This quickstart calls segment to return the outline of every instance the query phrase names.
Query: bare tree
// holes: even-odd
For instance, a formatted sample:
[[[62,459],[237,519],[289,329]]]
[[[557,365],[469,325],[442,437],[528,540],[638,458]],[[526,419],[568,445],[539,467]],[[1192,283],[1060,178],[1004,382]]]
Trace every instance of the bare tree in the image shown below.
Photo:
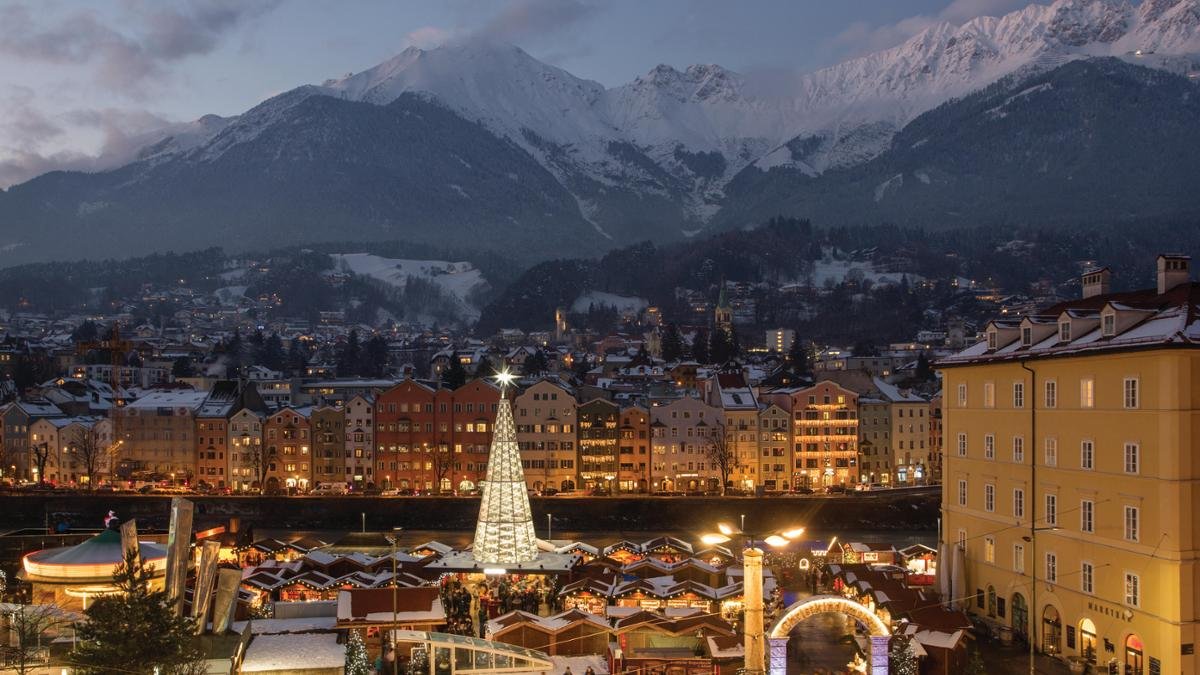
[[[95,489],[95,476],[99,471],[106,449],[101,446],[93,430],[79,426],[68,445],[70,451],[77,459],[83,468],[84,474],[87,478],[88,490]]]
[[[442,482],[448,476],[453,477],[452,468],[453,470],[454,457],[449,445],[444,443],[440,443],[431,449],[431,458],[432,466],[435,476],[435,494],[442,494]],[[453,483],[450,488],[453,489]]]
[[[46,484],[46,466],[49,460],[51,451],[48,443],[42,443],[40,444],[32,444],[30,449],[37,471],[38,483]]]
[[[729,477],[739,465],[735,445],[729,437],[730,432],[726,424],[718,422],[711,430],[709,442],[705,449],[708,459],[721,475],[720,491],[723,496],[726,492],[726,487]]]
[[[30,673],[48,662],[48,646],[43,646],[45,633],[70,623],[69,615],[61,608],[52,604],[43,605],[20,605],[8,615],[11,636],[15,642],[10,653],[10,665],[20,674]]]

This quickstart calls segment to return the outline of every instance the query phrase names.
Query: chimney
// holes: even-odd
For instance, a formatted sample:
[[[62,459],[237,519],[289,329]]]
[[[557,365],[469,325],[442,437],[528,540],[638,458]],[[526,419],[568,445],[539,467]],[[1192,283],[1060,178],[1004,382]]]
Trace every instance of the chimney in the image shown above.
[[[1175,254],[1160,254],[1157,258],[1156,264],[1157,272],[1157,291],[1160,295],[1169,291],[1179,285],[1190,281],[1190,256]]]
[[[1108,294],[1111,290],[1111,271],[1106,267],[1086,271],[1082,277],[1082,297],[1086,299],[1096,296]]]

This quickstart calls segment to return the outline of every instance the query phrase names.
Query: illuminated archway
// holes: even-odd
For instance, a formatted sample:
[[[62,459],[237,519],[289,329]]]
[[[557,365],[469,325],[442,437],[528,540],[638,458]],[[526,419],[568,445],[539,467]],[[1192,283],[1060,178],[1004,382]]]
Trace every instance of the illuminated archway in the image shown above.
[[[888,671],[888,647],[891,633],[887,624],[864,605],[837,595],[817,595],[798,602],[789,607],[773,625],[768,634],[770,644],[769,653],[769,675],[784,675],[786,671],[786,660],[788,635],[797,624],[817,614],[838,613],[850,616],[865,625],[870,636],[871,652],[868,656],[871,665],[869,672],[873,675],[885,675]]]

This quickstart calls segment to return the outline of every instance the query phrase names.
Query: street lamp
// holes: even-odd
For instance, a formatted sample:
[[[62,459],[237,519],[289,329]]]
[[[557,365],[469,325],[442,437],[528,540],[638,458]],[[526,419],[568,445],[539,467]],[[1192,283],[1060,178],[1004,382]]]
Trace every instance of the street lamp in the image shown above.
[[[398,600],[397,549],[398,539],[403,527],[393,527],[391,536],[385,536],[391,545],[392,569],[393,574],[392,581],[392,607],[393,611],[392,620],[392,627],[393,635],[384,643],[386,644],[394,638],[395,631],[397,630]],[[396,660],[395,648],[393,644],[393,671],[395,668]]]
[[[546,514],[547,520],[547,541],[549,542],[552,538],[552,516],[551,512]]]
[[[746,537],[745,548],[743,552],[743,593],[745,616],[743,631],[744,635],[744,675],[764,675],[765,645],[762,562],[763,564],[763,551],[753,545],[759,538],[774,549],[786,546],[804,533],[805,527],[794,527],[783,530],[755,533],[744,531],[745,517],[743,513],[740,519],[742,526],[738,530],[725,523],[717,523],[718,531],[704,534],[700,539],[707,545],[719,545],[732,541],[734,536]]]

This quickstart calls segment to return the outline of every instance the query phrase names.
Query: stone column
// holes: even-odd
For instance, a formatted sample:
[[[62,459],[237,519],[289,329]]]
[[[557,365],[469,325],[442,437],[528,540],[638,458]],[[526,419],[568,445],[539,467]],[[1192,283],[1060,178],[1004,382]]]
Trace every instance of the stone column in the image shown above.
[[[769,675],[786,675],[787,667],[787,651],[788,637],[769,637]]]
[[[744,635],[744,675],[763,675],[765,650],[763,592],[763,552],[757,548],[751,548],[743,551],[744,579],[744,606],[745,610]]]
[[[889,671],[889,662],[888,658],[890,637],[872,635],[870,638],[869,671],[871,675],[887,675]]]

